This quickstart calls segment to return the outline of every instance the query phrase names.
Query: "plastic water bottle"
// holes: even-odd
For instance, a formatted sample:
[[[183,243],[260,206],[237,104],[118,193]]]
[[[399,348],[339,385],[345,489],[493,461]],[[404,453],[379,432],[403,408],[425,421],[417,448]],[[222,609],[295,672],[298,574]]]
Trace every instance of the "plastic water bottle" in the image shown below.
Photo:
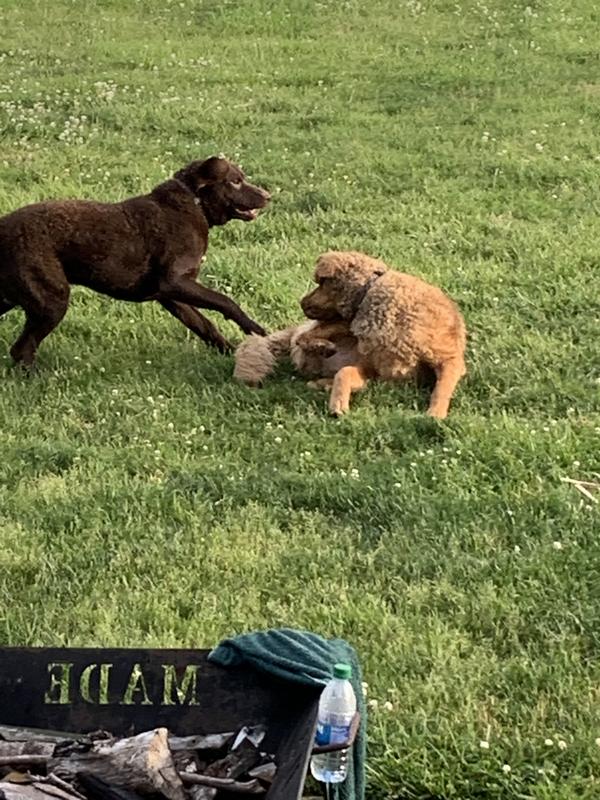
[[[339,663],[334,666],[333,677],[324,688],[319,703],[317,730],[315,744],[321,746],[346,742],[350,737],[351,724],[356,711],[356,699],[350,679],[352,672],[350,665]],[[311,773],[317,780],[327,783],[339,783],[345,781],[348,764],[348,750],[343,750],[314,755],[311,760]]]

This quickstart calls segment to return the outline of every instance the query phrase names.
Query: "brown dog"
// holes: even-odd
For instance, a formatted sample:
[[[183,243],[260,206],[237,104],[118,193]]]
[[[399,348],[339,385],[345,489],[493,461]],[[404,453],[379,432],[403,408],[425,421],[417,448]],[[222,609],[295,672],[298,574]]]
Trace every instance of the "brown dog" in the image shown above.
[[[330,410],[337,415],[348,412],[351,393],[364,387],[368,379],[399,380],[415,375],[423,368],[433,368],[436,380],[428,412],[432,417],[443,418],[447,415],[451,398],[457,384],[466,371],[464,359],[466,336],[464,321],[455,303],[439,289],[415,277],[389,269],[383,262],[355,252],[330,252],[319,257],[314,277],[319,286],[300,301],[306,317],[324,322],[342,319],[348,323],[350,331],[357,341],[357,358],[355,363],[341,368],[334,376],[330,399]]]
[[[225,295],[196,283],[200,262],[207,248],[209,229],[235,219],[252,221],[271,198],[266,191],[247,182],[241,169],[224,159],[215,157],[193,162],[146,195],[111,204],[78,200],[49,201],[27,206],[0,218],[0,315],[19,305],[26,313],[25,327],[10,351],[14,361],[30,367],[40,343],[60,322],[67,310],[71,284],[82,285],[114,298],[136,302],[155,300],[199,337],[223,352],[230,350],[230,345],[211,322],[197,311],[197,307],[215,310],[237,323],[244,332],[263,334],[264,330],[244,313],[241,308]]]

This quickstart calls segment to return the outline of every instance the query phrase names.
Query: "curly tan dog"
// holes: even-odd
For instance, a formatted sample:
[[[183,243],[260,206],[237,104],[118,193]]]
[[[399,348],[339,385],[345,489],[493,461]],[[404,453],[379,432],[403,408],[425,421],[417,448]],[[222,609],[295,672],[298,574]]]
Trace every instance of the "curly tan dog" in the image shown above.
[[[300,301],[306,317],[324,322],[342,319],[348,323],[351,333],[357,340],[357,361],[342,367],[334,377],[330,399],[330,410],[337,415],[348,412],[351,393],[364,387],[368,379],[403,380],[416,374],[420,367],[431,367],[435,371],[436,381],[428,411],[429,415],[439,418],[446,417],[452,395],[458,382],[466,373],[464,358],[466,333],[464,321],[455,303],[439,289],[416,277],[389,269],[383,262],[357,252],[328,252],[319,257],[315,272],[315,281],[320,285]]]
[[[384,263],[359,253],[331,252],[319,257],[315,277],[320,286],[300,301],[307,315],[319,318],[263,337],[249,336],[237,349],[234,376],[249,385],[258,385],[271,373],[279,360],[288,356],[298,371],[313,380],[308,385],[332,389],[329,407],[335,415],[348,411],[351,393],[364,387],[368,379],[399,380],[414,377],[422,384],[433,375],[436,382],[428,414],[441,418],[447,415],[450,399],[457,383],[465,373],[464,354],[466,336],[464,322],[455,304],[440,290],[415,277],[390,270]]]

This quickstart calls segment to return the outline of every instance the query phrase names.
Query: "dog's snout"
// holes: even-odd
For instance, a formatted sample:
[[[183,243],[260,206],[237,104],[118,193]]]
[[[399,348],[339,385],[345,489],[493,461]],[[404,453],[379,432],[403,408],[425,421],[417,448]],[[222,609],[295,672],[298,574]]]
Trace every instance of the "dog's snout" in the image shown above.
[[[305,315],[310,318],[312,317],[313,309],[311,303],[311,299],[309,294],[300,299],[300,305]]]

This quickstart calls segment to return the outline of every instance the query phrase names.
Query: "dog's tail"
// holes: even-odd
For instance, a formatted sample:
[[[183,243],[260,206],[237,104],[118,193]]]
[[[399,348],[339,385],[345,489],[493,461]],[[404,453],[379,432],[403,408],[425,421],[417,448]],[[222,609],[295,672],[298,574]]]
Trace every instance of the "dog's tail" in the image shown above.
[[[291,338],[297,327],[291,327],[263,337],[252,334],[241,343],[236,350],[235,357],[234,377],[247,385],[256,386],[262,383],[266,377],[272,373],[279,361],[290,353]]]

